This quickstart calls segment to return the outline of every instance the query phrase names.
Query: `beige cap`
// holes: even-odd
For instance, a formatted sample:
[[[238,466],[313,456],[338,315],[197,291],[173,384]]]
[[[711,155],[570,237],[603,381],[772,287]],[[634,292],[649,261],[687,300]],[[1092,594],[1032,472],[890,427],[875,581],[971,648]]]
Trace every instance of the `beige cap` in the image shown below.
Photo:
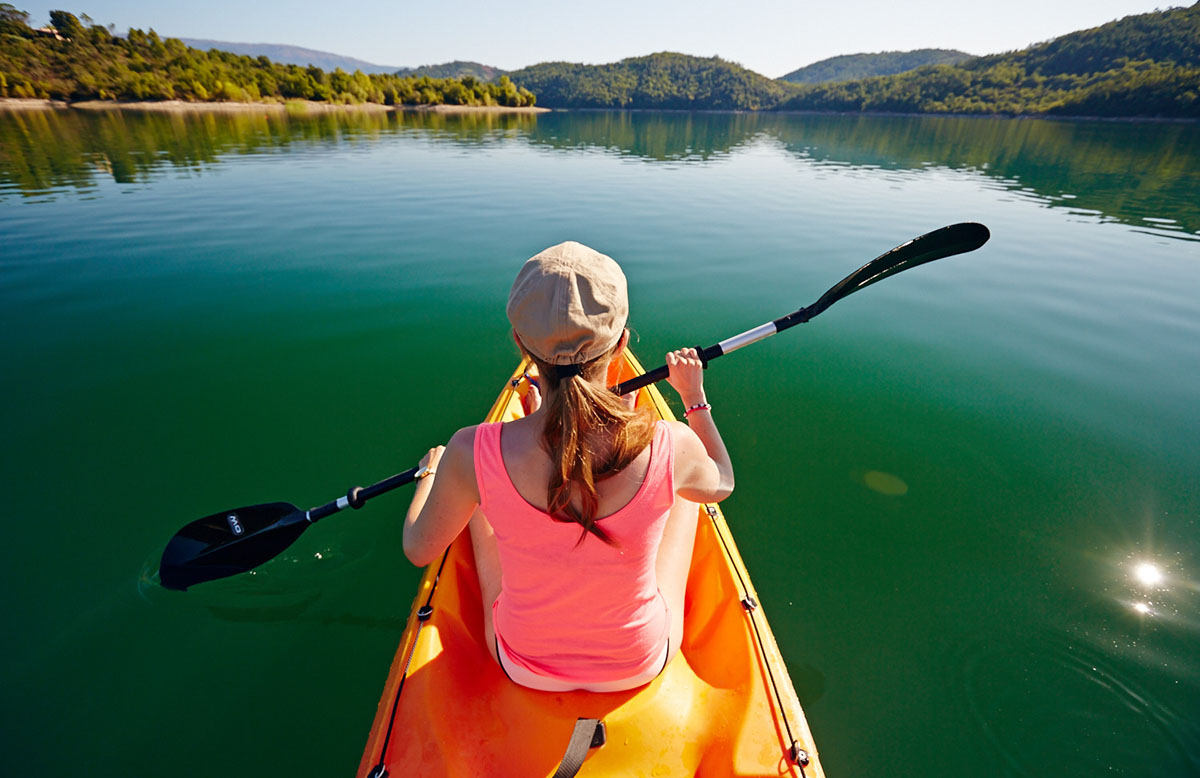
[[[552,365],[578,364],[587,362],[608,352],[618,343],[628,318],[627,282],[622,270],[611,258],[577,242],[568,241],[546,249],[525,262],[512,286],[507,306],[507,315],[522,343],[533,355]]]

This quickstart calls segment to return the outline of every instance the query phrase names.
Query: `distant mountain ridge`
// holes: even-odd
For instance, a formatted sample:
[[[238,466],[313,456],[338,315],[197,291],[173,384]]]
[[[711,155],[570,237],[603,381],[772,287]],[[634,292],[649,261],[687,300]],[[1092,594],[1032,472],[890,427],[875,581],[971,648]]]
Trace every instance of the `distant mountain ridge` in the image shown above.
[[[920,49],[909,51],[888,51],[876,53],[864,53],[836,56],[807,65],[783,76],[779,80],[795,83],[832,83],[876,76],[891,75],[915,69],[927,65],[958,64],[975,56],[962,51],[941,49]]]
[[[311,65],[328,72],[339,68],[349,73],[359,70],[365,73],[394,74],[407,77],[418,77],[427,76],[435,79],[472,77],[484,82],[494,82],[507,73],[502,69],[476,62],[459,61],[415,67],[380,65],[351,57],[328,52],[284,44],[230,42],[205,39],[179,38],[185,45],[206,51],[213,49],[254,57],[265,56],[275,62],[305,67]]]
[[[365,73],[393,73],[407,69],[395,66],[378,65],[355,58],[322,51],[284,44],[228,42],[204,39],[179,38],[185,45],[206,51],[213,49],[254,57],[265,56],[275,62],[303,66],[313,65],[327,71],[332,71],[338,68],[350,73],[359,70]]]

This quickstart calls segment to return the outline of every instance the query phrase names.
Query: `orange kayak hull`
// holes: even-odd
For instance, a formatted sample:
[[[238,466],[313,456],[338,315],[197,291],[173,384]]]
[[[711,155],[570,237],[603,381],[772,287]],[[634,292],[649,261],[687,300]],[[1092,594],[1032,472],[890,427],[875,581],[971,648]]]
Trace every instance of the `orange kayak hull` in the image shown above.
[[[722,514],[716,506],[702,506],[687,590],[684,639],[680,651],[658,678],[643,687],[622,693],[551,693],[528,690],[510,682],[489,655],[483,632],[483,609],[470,540],[465,532],[451,545],[444,560],[426,569],[387,680],[357,775],[366,778],[382,760],[391,777],[493,776],[499,778],[539,778],[555,774],[578,717],[604,720],[608,742],[589,751],[579,776],[786,776],[823,777],[816,748],[783,661]],[[521,417],[526,383],[509,381],[485,420],[502,421]],[[674,418],[661,393],[653,386],[640,390],[638,404],[650,403],[661,418]],[[611,384],[644,372],[630,353],[614,367]],[[433,614],[422,623],[417,612],[428,602]],[[512,376],[520,378],[524,364]]]

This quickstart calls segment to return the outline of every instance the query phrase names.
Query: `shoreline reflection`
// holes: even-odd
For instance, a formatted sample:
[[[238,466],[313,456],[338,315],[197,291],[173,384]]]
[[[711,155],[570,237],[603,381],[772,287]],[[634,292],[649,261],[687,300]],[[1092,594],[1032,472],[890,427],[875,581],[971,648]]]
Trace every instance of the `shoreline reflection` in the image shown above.
[[[246,114],[178,115],[41,111],[0,113],[0,200],[93,192],[97,181],[109,177],[117,183],[149,183],[154,173],[175,168],[201,173],[227,155],[264,154],[300,147],[416,136],[428,141],[477,148],[512,142],[558,153],[599,151],[654,164],[712,164],[753,145],[767,144],[802,164],[875,175],[961,173],[979,177],[984,184],[1050,208],[1124,224],[1164,237],[1200,241],[1200,207],[1194,199],[1194,171],[1200,168],[1200,136],[1191,125],[913,116],[748,114],[608,111],[555,112],[541,115],[399,113],[336,113],[305,116]]]

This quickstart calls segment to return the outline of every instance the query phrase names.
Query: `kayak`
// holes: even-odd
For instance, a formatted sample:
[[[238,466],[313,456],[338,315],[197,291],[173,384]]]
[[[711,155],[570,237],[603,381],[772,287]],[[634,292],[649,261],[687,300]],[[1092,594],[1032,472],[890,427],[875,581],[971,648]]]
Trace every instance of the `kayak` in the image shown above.
[[[387,679],[357,774],[361,778],[479,776],[538,778],[545,776],[790,776],[822,778],[823,773],[810,731],[787,670],[724,517],[716,505],[702,505],[688,583],[682,649],[655,680],[638,689],[613,693],[533,691],[510,682],[488,653],[483,632],[483,609],[469,534],[463,531],[440,560],[426,568]],[[521,418],[527,382],[520,380],[528,365],[520,364],[485,419],[492,422]],[[609,386],[645,372],[627,348],[610,370]],[[638,391],[638,405],[649,403],[660,418],[675,418],[660,391],[653,384]]]

